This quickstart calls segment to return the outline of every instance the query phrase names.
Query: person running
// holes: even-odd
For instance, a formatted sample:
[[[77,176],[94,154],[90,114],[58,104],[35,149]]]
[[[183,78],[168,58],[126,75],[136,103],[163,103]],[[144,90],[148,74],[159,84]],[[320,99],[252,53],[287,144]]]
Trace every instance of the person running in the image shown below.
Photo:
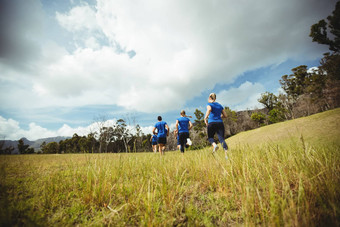
[[[186,115],[184,110],[182,110],[180,114],[182,116],[176,120],[176,129],[178,132],[180,147],[181,154],[182,153],[184,153],[185,145],[186,147],[187,140],[189,137],[189,131],[193,126],[191,122]]]
[[[158,121],[155,125],[153,129],[153,133],[155,134],[157,128],[157,143],[158,141],[160,155],[164,154],[165,146],[167,142],[167,138],[165,138],[169,135],[170,131],[170,130],[166,122],[162,121],[162,117],[160,116],[158,116]]]
[[[177,129],[175,129],[174,132],[174,136],[177,142],[177,149],[180,150],[179,134]],[[187,138],[187,142],[186,143],[185,148],[187,148],[192,145],[192,140],[191,142],[190,138]]]
[[[213,153],[218,150],[218,147],[214,140],[214,136],[216,132],[218,137],[218,138],[224,149],[225,153],[225,157],[227,160],[227,153],[228,147],[224,139],[224,131],[225,133],[224,125],[222,119],[227,117],[227,115],[222,105],[217,102],[216,101],[216,94],[212,92],[209,96],[208,100],[207,109],[204,120],[207,127],[208,136],[208,140],[211,144],[213,148]]]
[[[180,150],[180,146],[179,137],[178,131],[176,128],[174,131],[174,136],[177,142],[177,149]]]
[[[155,133],[151,136],[150,140],[152,145],[152,149],[154,153],[157,153],[157,135]]]

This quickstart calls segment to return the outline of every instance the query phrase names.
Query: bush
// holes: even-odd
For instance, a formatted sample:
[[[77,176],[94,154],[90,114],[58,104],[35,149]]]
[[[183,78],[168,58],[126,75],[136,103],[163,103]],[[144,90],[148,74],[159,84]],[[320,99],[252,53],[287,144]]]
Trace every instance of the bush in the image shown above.
[[[256,113],[252,113],[251,118],[252,120],[256,122],[261,126],[265,125],[266,119],[266,115],[262,113],[258,112],[254,112]]]

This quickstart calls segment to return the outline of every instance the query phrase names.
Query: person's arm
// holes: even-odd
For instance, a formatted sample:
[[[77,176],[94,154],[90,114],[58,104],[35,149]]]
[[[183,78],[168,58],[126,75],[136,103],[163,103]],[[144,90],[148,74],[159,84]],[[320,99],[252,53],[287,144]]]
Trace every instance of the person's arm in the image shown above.
[[[189,116],[185,115],[184,117],[192,118],[192,116]]]
[[[223,118],[227,118],[227,115],[224,108],[222,111],[221,117]]]
[[[152,140],[153,136],[150,137],[150,143]]]
[[[175,129],[174,132],[174,136],[176,139],[177,135],[177,129]]]
[[[178,133],[178,126],[179,122],[180,121],[176,120],[176,130]]]
[[[204,120],[205,124],[208,125],[208,120],[209,114],[210,114],[212,110],[211,105],[210,107],[208,104],[207,109]]]
[[[193,123],[192,125],[191,121],[189,121],[189,130],[193,127]]]
[[[154,135],[155,133],[156,127],[154,127],[152,132],[153,132]]]
[[[170,130],[167,124],[165,126],[167,129],[167,136],[169,136]]]

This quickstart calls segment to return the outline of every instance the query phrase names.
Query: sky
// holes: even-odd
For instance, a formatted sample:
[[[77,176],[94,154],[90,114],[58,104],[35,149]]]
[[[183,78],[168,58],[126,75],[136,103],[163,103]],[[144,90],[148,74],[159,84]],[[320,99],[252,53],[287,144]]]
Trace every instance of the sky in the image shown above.
[[[24,137],[30,140],[57,136],[88,135],[101,121],[110,124],[118,119],[123,119],[133,128],[136,124],[140,125],[144,133],[150,133],[160,114],[172,128],[182,108],[195,119],[193,112],[197,109],[205,113],[208,95],[214,91],[217,95],[217,102],[236,111],[263,107],[256,100],[266,91],[277,94],[281,91],[279,81],[282,76],[292,74],[291,69],[306,64],[309,68],[318,66],[323,53],[327,52],[327,46],[314,43],[309,36],[311,26],[332,13],[336,0],[185,0],[148,0],[144,1],[116,0],[0,0],[0,139],[17,140]]]

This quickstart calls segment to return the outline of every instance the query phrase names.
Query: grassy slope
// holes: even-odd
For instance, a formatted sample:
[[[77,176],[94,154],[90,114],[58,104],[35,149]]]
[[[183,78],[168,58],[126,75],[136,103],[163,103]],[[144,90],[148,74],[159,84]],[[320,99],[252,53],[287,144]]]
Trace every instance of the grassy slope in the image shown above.
[[[301,140],[301,135],[307,144],[314,146],[321,145],[333,145],[340,146],[340,108],[332,110],[310,116],[262,127],[257,129],[240,133],[226,140],[230,147],[234,147],[247,144],[251,146],[254,145],[261,145],[269,143],[281,144],[294,143],[299,143]]]

